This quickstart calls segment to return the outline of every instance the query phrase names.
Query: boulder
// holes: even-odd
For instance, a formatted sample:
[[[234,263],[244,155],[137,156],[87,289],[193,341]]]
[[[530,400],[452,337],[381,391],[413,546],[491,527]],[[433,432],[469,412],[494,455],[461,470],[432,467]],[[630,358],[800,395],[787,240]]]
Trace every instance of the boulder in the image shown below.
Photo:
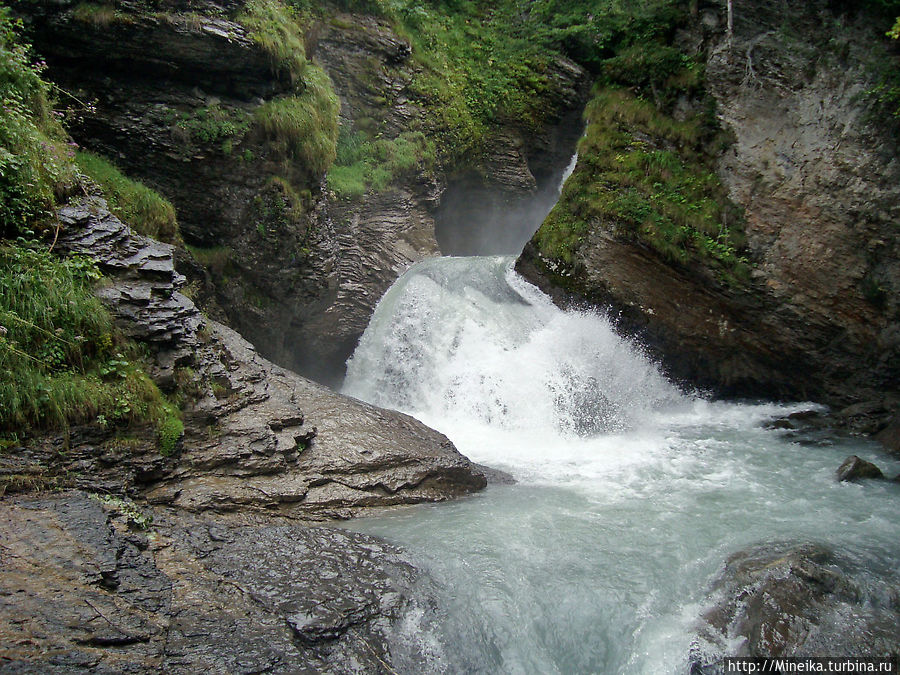
[[[855,455],[852,455],[845,460],[836,472],[836,476],[839,481],[853,481],[859,479],[876,479],[885,478],[880,469],[874,464],[862,459]]]
[[[713,589],[711,607],[703,614],[690,657],[693,673],[723,673],[722,658],[726,656],[757,657],[837,655],[846,656],[866,656],[897,653],[900,643],[896,627],[900,618],[900,600],[895,573],[886,573],[882,576],[863,567],[868,561],[873,569],[895,569],[889,561],[867,559],[867,555],[841,555],[826,546],[815,543],[771,542],[752,546],[729,557]]]

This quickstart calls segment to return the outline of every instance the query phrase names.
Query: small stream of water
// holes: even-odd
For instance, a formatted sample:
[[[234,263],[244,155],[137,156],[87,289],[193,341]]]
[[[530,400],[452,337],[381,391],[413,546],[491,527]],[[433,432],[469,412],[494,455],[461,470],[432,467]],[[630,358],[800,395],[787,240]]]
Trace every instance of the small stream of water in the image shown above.
[[[412,507],[353,522],[350,527],[401,543],[442,585],[448,618],[439,641],[456,656],[448,661],[435,653],[434,672],[465,670],[493,673],[684,673],[696,622],[708,602],[709,587],[728,555],[754,543],[776,539],[825,542],[864,562],[869,569],[894,573],[900,554],[900,524],[896,516],[897,483],[836,483],[833,472],[850,453],[874,460],[891,476],[900,465],[865,440],[794,436],[791,431],[767,429],[765,422],[812,406],[723,403],[683,394],[665,380],[637,346],[619,338],[602,315],[561,310],[512,270],[513,257],[438,258],[415,265],[386,293],[348,366],[344,392],[375,404],[409,413],[444,433],[472,460],[511,472],[518,484],[491,486],[482,493],[450,503]]]

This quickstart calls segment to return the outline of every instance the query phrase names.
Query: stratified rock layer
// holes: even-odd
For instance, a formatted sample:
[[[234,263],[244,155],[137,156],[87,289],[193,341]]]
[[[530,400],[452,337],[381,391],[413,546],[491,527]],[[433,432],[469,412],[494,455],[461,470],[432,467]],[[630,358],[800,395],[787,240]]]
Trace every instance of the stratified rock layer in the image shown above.
[[[761,1],[746,3],[737,9],[733,39],[725,36],[723,6],[703,10],[695,42],[705,44],[707,89],[715,99],[721,124],[734,134],[734,142],[719,159],[718,172],[733,201],[744,209],[749,255],[755,266],[749,283],[724,284],[699,263],[677,267],[646,246],[617,234],[615,223],[593,222],[566,271],[529,244],[519,262],[519,271],[553,293],[561,289],[608,309],[623,331],[639,335],[674,377],[724,394],[819,400],[842,406],[862,401],[896,410],[900,399],[900,236],[900,166],[891,134],[868,118],[862,92],[869,84],[863,65],[879,45],[865,16],[838,18],[825,3],[794,5]],[[887,424],[886,412],[872,431]],[[781,33],[790,25],[790,38]]]
[[[329,528],[309,528],[296,525],[242,525],[193,517],[176,511],[156,511],[151,532],[135,528],[135,519],[151,516],[120,500],[104,501],[71,491],[47,497],[6,499],[0,518],[3,572],[0,576],[0,661],[4,673],[250,673],[355,673],[440,671],[437,653],[423,654],[418,641],[436,615],[427,580],[405,560],[402,551],[372,537]]]
[[[102,200],[88,200],[65,207],[59,217],[66,226],[59,236],[59,249],[93,255],[110,278],[98,291],[127,333],[154,346],[159,360],[152,374],[163,387],[188,378],[194,394],[185,414],[185,434],[179,452],[172,458],[159,457],[154,441],[123,449],[106,432],[90,427],[76,430],[64,439],[50,438],[22,453],[23,460],[49,467],[52,475],[71,474],[73,483],[85,488],[142,493],[154,503],[174,505],[195,512],[211,511],[260,510],[310,518],[349,517],[360,508],[445,499],[483,488],[487,482],[479,469],[460,454],[446,437],[406,415],[380,409],[338,394],[275,365],[258,355],[254,347],[232,330],[209,319],[204,322],[191,301],[175,290],[184,280],[173,268],[173,247],[136,235],[105,209]]]

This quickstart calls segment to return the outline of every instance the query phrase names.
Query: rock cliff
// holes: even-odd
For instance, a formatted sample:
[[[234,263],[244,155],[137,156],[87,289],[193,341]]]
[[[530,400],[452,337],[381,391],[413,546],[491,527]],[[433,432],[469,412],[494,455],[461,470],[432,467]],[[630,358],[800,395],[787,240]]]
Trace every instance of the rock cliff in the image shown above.
[[[452,247],[453,231],[471,219],[473,207],[528,212],[539,188],[554,187],[572,152],[579,128],[570,121],[584,103],[586,74],[577,64],[561,60],[550,75],[547,128],[537,134],[510,120],[499,123],[489,153],[456,176],[418,166],[385,189],[370,192],[364,200],[339,198],[328,190],[324,177],[295,162],[286,162],[254,126],[253,117],[262,104],[297,88],[286,71],[272,66],[272,59],[240,21],[245,2],[175,4],[162,11],[139,3],[119,3],[112,15],[96,18],[74,2],[17,5],[28,22],[35,48],[51,64],[47,75],[90,107],[78,109],[70,128],[76,141],[108,156],[173,202],[185,240],[206,272],[185,254],[179,267],[191,280],[194,293],[210,315],[229,324],[273,361],[331,385],[340,382],[344,367],[375,306],[390,284],[412,263]],[[386,20],[366,15],[336,13],[306,23],[306,53],[325,69],[341,102],[341,126],[347,134],[362,129],[389,139],[415,128],[430,136],[421,104],[413,100],[408,88],[419,67],[410,60],[410,43],[396,34]],[[436,217],[451,235],[435,237]]]
[[[683,49],[695,49],[705,63],[705,88],[713,100],[719,123],[733,138],[714,166],[730,200],[743,211],[746,256],[752,267],[749,278],[728,283],[703,263],[674,263],[643,242],[621,235],[614,222],[591,221],[571,261],[557,260],[532,241],[518,264],[521,272],[550,291],[608,308],[624,331],[638,333],[673,376],[691,384],[731,395],[821,400],[839,406],[866,400],[895,410],[900,394],[900,315],[898,311],[900,169],[893,135],[873,117],[862,93],[872,85],[871,58],[890,58],[871,18],[823,3],[799,6],[754,1],[736,7],[733,37],[726,34],[723,5],[700,6],[691,28],[676,37]],[[671,113],[679,120],[685,117],[683,98]],[[581,162],[575,173],[592,171],[587,162]],[[651,142],[639,133],[635,142]]]
[[[139,437],[121,441],[114,432],[91,426],[77,429],[62,437],[51,437],[18,455],[23,462],[54,476],[70,476],[62,482],[87,489],[142,496],[154,503],[172,505],[195,512],[257,511],[306,518],[349,517],[363,507],[440,500],[482,488],[487,483],[481,471],[457,452],[447,438],[407,416],[376,408],[337,394],[259,357],[252,346],[231,329],[202,317],[192,302],[177,291],[186,280],[174,270],[173,247],[136,235],[105,210],[102,200],[90,199],[62,208],[59,219],[65,225],[57,244],[65,252],[88,254],[97,259],[110,280],[99,291],[126,333],[148,344],[155,355],[154,379],[164,387],[185,389],[185,433],[178,452],[170,457],[161,457],[153,439],[142,443]]]

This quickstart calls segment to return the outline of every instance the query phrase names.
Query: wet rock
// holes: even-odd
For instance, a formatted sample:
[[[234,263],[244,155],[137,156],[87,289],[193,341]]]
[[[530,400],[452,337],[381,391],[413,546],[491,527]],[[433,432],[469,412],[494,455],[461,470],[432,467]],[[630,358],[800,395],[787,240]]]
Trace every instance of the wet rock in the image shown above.
[[[221,399],[210,391],[194,405],[188,416],[183,449],[177,468],[146,493],[149,499],[195,511],[266,510],[318,518],[349,517],[365,507],[440,500],[483,488],[487,481],[477,467],[456,451],[449,439],[406,415],[377,408],[340,395],[264,360],[239,334],[211,321],[209,343],[199,350],[197,369],[202,379],[228,391]]]
[[[488,485],[511,485],[517,483],[516,479],[510,474],[502,470],[490,467],[480,464],[476,464],[477,468],[485,477]]]
[[[862,459],[855,455],[852,455],[845,460],[836,472],[836,476],[839,481],[853,481],[859,479],[876,479],[885,478],[880,469],[874,464]]]
[[[876,439],[889,451],[896,455],[900,455],[900,415],[895,415],[884,429],[876,435]]]
[[[750,280],[742,284],[721,284],[710,266],[673,264],[641,244],[620,235],[615,221],[593,222],[568,266],[546,257],[532,244],[526,247],[516,269],[563,302],[586,302],[609,309],[622,333],[639,336],[672,377],[727,395],[822,401],[837,407],[878,398],[897,398],[900,381],[900,341],[897,327],[900,283],[900,236],[895,226],[900,206],[900,165],[885,147],[893,147],[886,131],[870,124],[860,95],[868,76],[838,60],[824,61],[815,45],[827,34],[852,63],[871,40],[877,20],[860,12],[835,28],[834,4],[816,1],[812,6],[749,1],[736,16],[733,36],[724,35],[724,16],[705,23],[712,28],[695,40],[705,45],[707,90],[716,101],[719,121],[735,135],[734,143],[718,157],[718,173],[732,201],[744,211],[749,258],[755,266]],[[790,25],[792,40],[780,40],[781,30]],[[868,433],[882,429],[877,420]]]
[[[692,672],[723,673],[722,656],[770,657],[775,656],[867,655],[896,653],[900,643],[896,630],[900,610],[895,567],[890,562],[859,555],[838,555],[826,546],[810,543],[789,543],[780,542],[756,545],[731,556],[714,586],[712,606],[703,616],[691,653]]]
[[[186,278],[175,270],[174,247],[137,234],[107,210],[105,201],[94,196],[65,205],[58,212],[60,223],[64,226],[56,243],[60,251],[87,256],[97,260],[102,271],[113,282],[98,289],[98,296],[113,309],[119,327],[129,336],[151,344],[157,351],[166,352],[166,359],[173,367],[190,361],[194,350],[199,346],[198,332],[204,325],[203,317],[192,301],[178,291],[186,284]]]
[[[174,379],[176,370],[191,380],[195,394],[185,407],[185,434],[178,453],[169,459],[159,456],[153,429],[135,430],[123,446],[112,431],[90,426],[73,429],[66,436],[41,439],[9,466],[0,466],[0,477],[30,474],[66,477],[66,484],[92,490],[143,495],[157,503],[178,506],[194,512],[274,511],[315,518],[350,517],[365,507],[442,500],[483,488],[487,480],[444,436],[404,414],[382,410],[331,391],[267,361],[236,332],[211,320],[204,321],[192,302],[175,291],[185,280],[174,270],[173,247],[136,235],[106,210],[102,200],[88,199],[62,208],[59,250],[93,256],[109,278],[99,291],[125,332],[147,343],[157,354],[154,377],[163,383]],[[180,311],[173,311],[168,301],[174,298]],[[138,286],[146,290],[136,301]]]
[[[343,673],[422,672],[427,663],[416,639],[428,634],[435,648],[439,644],[429,630],[437,616],[428,580],[408,562],[400,550],[370,536],[326,528],[308,528],[298,525],[241,525],[219,520],[215,523],[172,511],[156,512],[151,537],[142,540],[131,533],[117,509],[74,491],[43,498],[6,500],[0,525],[4,573],[0,574],[0,657],[5,672],[69,672],[85,669],[99,673],[194,672],[339,672]]]

